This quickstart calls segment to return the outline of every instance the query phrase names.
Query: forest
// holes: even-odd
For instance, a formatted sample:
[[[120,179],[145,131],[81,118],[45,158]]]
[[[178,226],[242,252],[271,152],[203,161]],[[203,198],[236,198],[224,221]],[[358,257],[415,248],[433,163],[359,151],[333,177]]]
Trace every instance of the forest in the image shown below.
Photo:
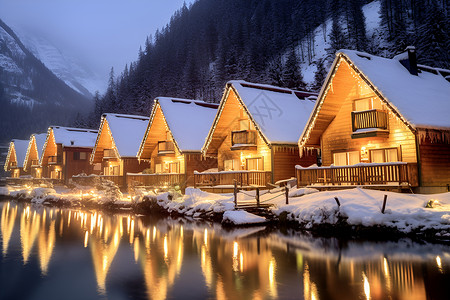
[[[78,124],[97,125],[103,112],[126,113],[148,115],[154,98],[160,96],[170,96],[204,100],[210,102],[219,102],[226,82],[232,79],[241,79],[253,82],[266,83],[296,89],[319,90],[337,50],[344,48],[357,50],[388,57],[401,53],[409,44],[417,48],[419,63],[449,69],[449,35],[448,0],[380,0],[380,25],[372,36],[367,35],[363,6],[371,2],[366,0],[254,0],[250,1],[232,0],[198,0],[189,7],[185,5],[174,14],[167,25],[146,38],[144,46],[139,51],[138,60],[130,63],[118,75],[111,69],[107,91],[103,95],[95,94],[95,108],[87,118],[78,120]],[[315,55],[317,40],[313,30],[320,26],[332,26],[320,39],[328,40],[327,57],[318,59]],[[316,66],[315,83],[306,86],[300,65],[303,61]]]

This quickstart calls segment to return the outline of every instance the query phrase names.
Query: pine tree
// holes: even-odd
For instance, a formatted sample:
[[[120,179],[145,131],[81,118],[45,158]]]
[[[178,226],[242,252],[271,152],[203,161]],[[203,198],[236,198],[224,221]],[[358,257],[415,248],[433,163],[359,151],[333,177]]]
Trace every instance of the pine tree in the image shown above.
[[[313,90],[317,92],[320,90],[325,80],[327,75],[327,71],[325,69],[324,65],[323,60],[319,60],[319,61],[317,64],[317,68],[314,79],[314,83]]]
[[[296,53],[294,48],[292,47],[289,53],[283,69],[282,80],[284,87],[295,89],[303,89],[307,86],[303,81],[303,77],[299,65]]]
[[[334,19],[333,18],[331,31],[329,36],[330,42],[330,46],[327,50],[329,56],[334,57],[335,53],[339,50],[345,48],[346,43],[342,28],[338,19]]]

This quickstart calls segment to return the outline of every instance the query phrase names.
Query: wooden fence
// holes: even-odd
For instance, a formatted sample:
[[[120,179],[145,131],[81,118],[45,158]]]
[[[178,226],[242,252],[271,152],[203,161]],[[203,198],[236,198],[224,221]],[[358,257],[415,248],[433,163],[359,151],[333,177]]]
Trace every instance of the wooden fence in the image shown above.
[[[363,164],[352,166],[344,166],[338,167],[332,166],[328,167],[300,168],[296,170],[297,180],[297,186],[305,186],[314,184],[333,185],[340,185],[344,184],[351,185],[392,184],[390,183],[407,184],[411,186],[418,186],[418,175],[416,163],[409,163],[400,162],[396,163],[374,164]]]
[[[235,181],[241,186],[259,186],[264,187],[271,182],[271,171],[225,171],[223,172],[194,173],[194,187],[209,186],[233,185]]]
[[[127,182],[128,188],[140,185],[143,186],[154,187],[177,186],[177,185],[184,189],[185,185],[186,179],[186,174],[175,173],[163,174],[137,174],[127,173]]]

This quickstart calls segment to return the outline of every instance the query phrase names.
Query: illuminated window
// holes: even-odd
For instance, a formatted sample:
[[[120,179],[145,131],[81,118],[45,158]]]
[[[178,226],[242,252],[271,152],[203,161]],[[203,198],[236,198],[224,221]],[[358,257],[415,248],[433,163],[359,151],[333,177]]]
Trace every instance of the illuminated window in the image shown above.
[[[174,163],[169,163],[169,173],[179,173],[178,168],[178,163],[176,162]]]
[[[263,159],[264,158],[261,157],[257,158],[250,158],[246,159],[246,162],[247,170],[264,170]]]
[[[395,148],[388,148],[386,149],[376,149],[370,150],[370,155],[372,164],[373,163],[395,162],[399,161],[398,156],[398,150]]]
[[[73,155],[73,159],[76,160],[86,160],[87,158],[87,153],[85,152],[74,152]]]
[[[359,163],[360,161],[360,156],[359,151],[351,151],[349,152],[344,152],[334,153],[333,156],[334,165],[337,166],[353,165]]]
[[[372,97],[371,98],[359,99],[354,101],[354,111],[362,111],[374,109],[378,109],[381,110],[382,108],[382,106],[380,100],[376,98]]]
[[[155,173],[162,173],[162,164],[155,164]]]

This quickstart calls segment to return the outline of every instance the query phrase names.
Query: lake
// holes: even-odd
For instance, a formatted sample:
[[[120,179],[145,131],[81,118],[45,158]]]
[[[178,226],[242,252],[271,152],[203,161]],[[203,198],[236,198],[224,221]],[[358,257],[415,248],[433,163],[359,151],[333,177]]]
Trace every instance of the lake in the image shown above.
[[[334,238],[313,237],[309,234],[288,229],[271,229],[263,226],[232,229],[223,228],[220,224],[193,220],[136,216],[125,211],[119,214],[94,211],[63,209],[6,201],[0,203],[1,254],[0,259],[0,299],[229,299],[450,299],[450,246],[438,244],[420,243],[407,239],[380,242],[363,240],[345,241]]]

